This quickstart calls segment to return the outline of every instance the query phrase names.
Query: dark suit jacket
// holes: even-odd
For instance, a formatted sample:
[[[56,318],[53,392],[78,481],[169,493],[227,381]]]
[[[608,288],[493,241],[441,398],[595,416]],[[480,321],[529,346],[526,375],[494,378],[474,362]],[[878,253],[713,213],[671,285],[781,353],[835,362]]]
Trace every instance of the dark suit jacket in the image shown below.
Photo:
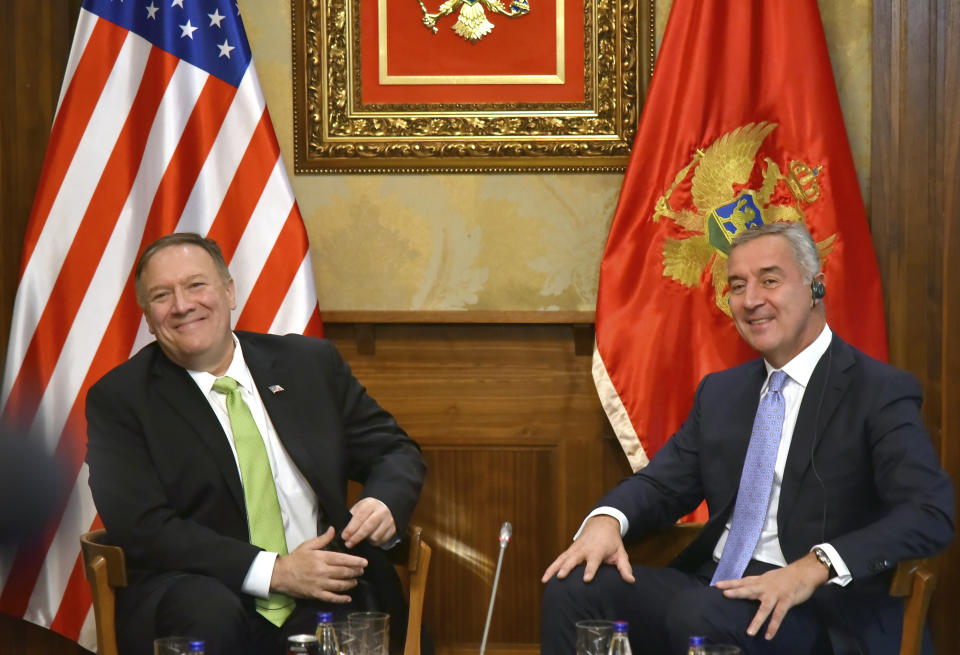
[[[858,638],[871,653],[897,653],[903,604],[886,596],[892,570],[900,560],[932,555],[943,549],[953,537],[954,504],[951,480],[940,467],[920,415],[921,388],[912,376],[872,359],[835,337],[816,367],[803,397],[786,464],[778,509],[779,542],[787,562],[800,559],[816,544],[827,542],[834,546],[849,568],[854,581],[844,588],[826,584],[813,595],[829,625],[840,627]],[[699,385],[689,417],[646,468],[621,483],[598,504],[620,508],[630,521],[628,540],[670,525],[706,499],[710,517],[699,535],[672,565],[693,571],[709,559],[734,506],[742,468],[766,371],[760,359],[705,377]]]
[[[126,601],[135,603],[138,585],[145,588],[156,574],[180,571],[213,576],[240,595],[243,579],[259,549],[250,544],[240,476],[225,433],[204,395],[183,368],[172,363],[154,342],[106,375],[90,389],[87,399],[89,482],[96,505],[111,540],[125,549],[131,582]],[[341,531],[350,518],[345,495],[348,477],[363,484],[363,495],[378,498],[389,507],[401,536],[405,531],[421,488],[426,469],[418,447],[390,416],[367,394],[333,346],[326,341],[294,335],[279,336],[237,332],[244,357],[281,442],[317,495],[323,521]],[[365,575],[383,595],[379,605],[394,614],[403,604],[395,574],[381,549],[363,543],[355,550],[370,562]],[[270,385],[281,385],[284,391],[271,393]]]

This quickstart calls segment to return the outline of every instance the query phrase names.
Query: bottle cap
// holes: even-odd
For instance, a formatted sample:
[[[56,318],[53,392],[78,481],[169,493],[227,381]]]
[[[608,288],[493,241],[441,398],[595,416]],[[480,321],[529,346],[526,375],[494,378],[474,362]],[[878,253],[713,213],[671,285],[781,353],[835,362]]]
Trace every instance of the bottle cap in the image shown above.
[[[624,633],[628,631],[628,622],[624,621],[614,621],[614,632],[620,633]]]
[[[702,646],[706,644],[706,638],[703,636],[694,635],[689,637],[689,646]]]
[[[191,640],[188,645],[188,652],[203,652],[205,649],[205,640]]]
[[[329,612],[319,612],[317,615],[317,623],[333,623],[333,614]]]

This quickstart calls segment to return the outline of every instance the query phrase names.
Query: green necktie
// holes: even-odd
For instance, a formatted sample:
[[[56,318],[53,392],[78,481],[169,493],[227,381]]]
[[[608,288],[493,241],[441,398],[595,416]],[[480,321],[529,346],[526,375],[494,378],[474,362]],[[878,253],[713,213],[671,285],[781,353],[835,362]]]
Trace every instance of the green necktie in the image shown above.
[[[288,553],[282,517],[272,472],[265,445],[248,406],[241,396],[238,381],[227,376],[216,379],[213,390],[226,395],[226,405],[242,477],[251,543],[267,551],[278,553],[282,556]],[[257,611],[274,625],[280,627],[294,610],[295,600],[280,593],[271,593],[268,599],[256,599]]]

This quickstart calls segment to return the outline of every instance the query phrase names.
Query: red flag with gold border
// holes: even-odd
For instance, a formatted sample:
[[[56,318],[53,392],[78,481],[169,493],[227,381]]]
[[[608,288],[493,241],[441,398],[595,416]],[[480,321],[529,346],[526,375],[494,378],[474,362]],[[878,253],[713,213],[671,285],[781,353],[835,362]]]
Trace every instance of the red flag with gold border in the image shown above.
[[[602,261],[598,296],[593,374],[602,403],[634,469],[641,469],[681,424],[689,410],[697,383],[705,375],[757,356],[738,336],[727,307],[726,249],[734,233],[757,222],[804,221],[819,246],[827,287],[827,322],[840,337],[874,357],[886,359],[887,346],[881,282],[839,104],[816,0],[786,2],[759,0],[676,0],[672,9]]]

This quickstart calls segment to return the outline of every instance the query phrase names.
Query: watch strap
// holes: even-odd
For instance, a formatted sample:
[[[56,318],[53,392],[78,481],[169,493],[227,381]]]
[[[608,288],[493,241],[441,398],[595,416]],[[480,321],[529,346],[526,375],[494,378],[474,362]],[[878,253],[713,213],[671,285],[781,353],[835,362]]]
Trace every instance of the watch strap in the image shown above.
[[[837,573],[828,555],[825,550],[819,547],[815,547],[812,551],[816,557],[828,570],[829,579],[837,577]]]

